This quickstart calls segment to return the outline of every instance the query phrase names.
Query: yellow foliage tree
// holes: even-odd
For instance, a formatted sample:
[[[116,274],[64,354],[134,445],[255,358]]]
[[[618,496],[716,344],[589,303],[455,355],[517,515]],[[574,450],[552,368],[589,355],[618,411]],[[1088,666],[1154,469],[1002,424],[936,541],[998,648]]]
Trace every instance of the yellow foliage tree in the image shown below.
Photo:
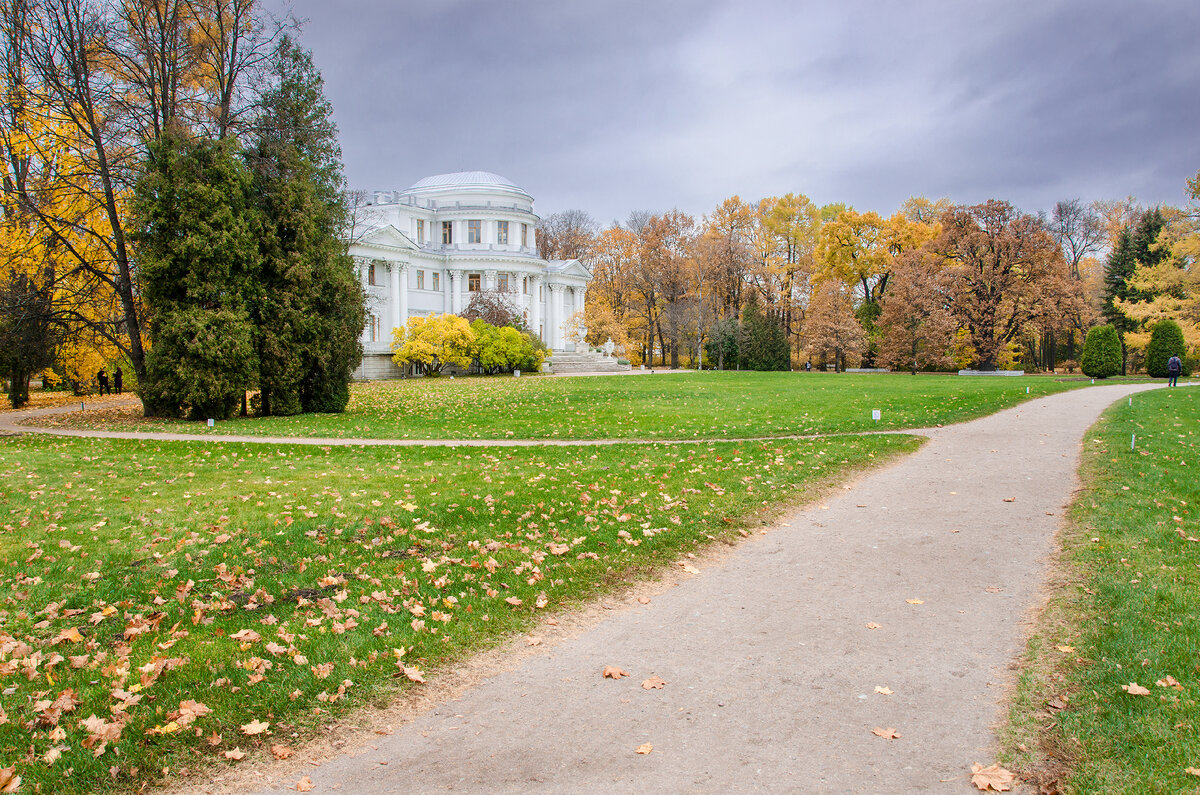
[[[1144,329],[1149,329],[1162,320],[1173,320],[1180,325],[1189,351],[1200,351],[1200,173],[1187,181],[1192,202],[1183,210],[1164,209],[1167,221],[1157,239],[1156,248],[1168,252],[1168,256],[1156,264],[1138,266],[1128,283],[1133,290],[1152,297],[1142,301],[1113,300],[1115,305]],[[1149,331],[1126,334],[1126,345],[1139,350],[1144,349],[1150,338]]]
[[[475,336],[467,319],[451,314],[444,314],[425,317],[416,316],[409,318],[407,326],[394,329],[391,346],[394,362],[399,366],[410,364],[420,365],[427,375],[438,375],[449,365],[465,369],[471,365]]]

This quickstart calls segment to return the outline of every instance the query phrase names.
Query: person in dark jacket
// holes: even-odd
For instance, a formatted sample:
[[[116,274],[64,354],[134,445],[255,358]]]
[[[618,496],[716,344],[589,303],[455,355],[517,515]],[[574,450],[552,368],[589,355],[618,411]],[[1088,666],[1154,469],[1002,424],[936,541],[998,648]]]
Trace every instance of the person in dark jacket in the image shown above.
[[[121,368],[117,367],[114,371],[113,376],[113,387],[117,395],[122,394],[123,390],[123,373]]]
[[[109,385],[109,380],[105,369],[102,367],[96,374],[99,395],[104,395],[106,391],[111,395],[111,389]]]
[[[1182,362],[1179,356],[1174,355],[1168,360],[1167,367],[1170,387],[1176,386],[1178,378],[1182,370]]]

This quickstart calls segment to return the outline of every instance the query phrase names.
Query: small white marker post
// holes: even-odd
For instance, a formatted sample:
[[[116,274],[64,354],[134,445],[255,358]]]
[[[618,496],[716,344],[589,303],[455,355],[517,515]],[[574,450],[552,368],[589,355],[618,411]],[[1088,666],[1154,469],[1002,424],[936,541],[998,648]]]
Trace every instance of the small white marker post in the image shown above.
[[[1027,386],[1026,389],[1026,394],[1030,394],[1030,387]]]
[[[1136,442],[1136,433],[1135,433],[1131,435],[1131,451],[1135,450]]]
[[[215,426],[215,420],[211,418],[210,417],[207,421],[207,427],[211,428]]]
[[[1132,404],[1132,397],[1129,397],[1128,402],[1129,400],[1128,404],[1131,408]]]
[[[1095,383],[1095,379],[1093,379],[1095,378],[1091,379],[1091,384],[1093,384]]]
[[[84,411],[84,404],[81,400],[80,407],[80,411]]]
[[[514,370],[514,377],[520,377],[521,373],[521,371],[519,370]]]
[[[878,422],[881,418],[881,410],[875,408],[872,412],[872,417],[874,421]]]

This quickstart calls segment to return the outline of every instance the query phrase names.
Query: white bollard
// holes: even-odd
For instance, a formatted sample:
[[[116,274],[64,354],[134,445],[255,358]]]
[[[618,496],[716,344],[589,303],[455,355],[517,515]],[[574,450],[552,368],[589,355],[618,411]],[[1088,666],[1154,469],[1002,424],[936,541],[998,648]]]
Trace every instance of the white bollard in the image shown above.
[[[881,418],[881,410],[875,408],[872,412],[872,417],[874,421],[878,422]]]
[[[514,377],[520,377],[521,373],[521,371],[519,370],[514,370]]]
[[[207,421],[207,427],[211,428],[215,426],[215,420],[211,418],[210,417]]]
[[[1135,450],[1136,442],[1136,433],[1135,433],[1131,435],[1131,451]]]

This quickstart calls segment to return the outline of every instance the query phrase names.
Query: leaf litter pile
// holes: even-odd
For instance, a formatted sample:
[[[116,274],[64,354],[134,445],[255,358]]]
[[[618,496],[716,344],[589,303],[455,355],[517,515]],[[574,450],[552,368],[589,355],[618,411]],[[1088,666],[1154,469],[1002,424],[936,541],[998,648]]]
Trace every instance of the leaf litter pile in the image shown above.
[[[746,526],[822,481],[919,445],[915,438],[878,436],[764,443],[578,448],[329,448],[14,437],[0,443],[0,776],[15,791],[125,791],[269,751],[275,758],[331,716],[400,688],[419,687],[430,670],[530,626],[539,613],[580,603],[655,566],[668,565],[702,544],[747,533]]]

